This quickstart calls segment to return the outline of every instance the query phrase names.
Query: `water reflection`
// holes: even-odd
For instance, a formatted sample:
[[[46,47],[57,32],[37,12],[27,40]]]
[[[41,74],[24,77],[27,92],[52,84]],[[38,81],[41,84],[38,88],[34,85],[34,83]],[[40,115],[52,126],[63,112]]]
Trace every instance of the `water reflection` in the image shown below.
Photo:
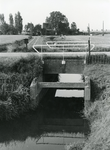
[[[51,150],[55,149],[60,150],[64,150],[65,143],[66,144],[70,143],[73,141],[83,141],[84,139],[84,134],[86,133],[87,129],[86,120],[80,119],[82,118],[76,119],[72,118],[68,119],[64,119],[58,118],[56,119],[45,117],[45,110],[42,114],[42,110],[39,114],[37,110],[36,112],[27,113],[27,114],[18,119],[6,122],[1,122],[0,125],[0,150],[26,150],[37,150],[35,149],[43,150],[45,149],[46,150],[50,149]],[[80,132],[80,134],[76,134],[79,132]]]
[[[53,90],[48,91],[47,95],[43,98],[38,107],[36,110],[25,114],[19,118],[12,120],[7,122],[7,121],[0,122],[0,150],[32,150],[37,150],[35,149],[42,150],[64,150],[64,148],[66,144],[78,141],[83,141],[85,137],[85,133],[86,135],[89,129],[87,120],[82,118],[82,111],[84,107],[84,100],[82,97],[78,98],[74,97],[70,97],[66,98],[62,97],[55,97],[56,89],[51,89]],[[60,82],[62,82],[64,78],[61,78]]]

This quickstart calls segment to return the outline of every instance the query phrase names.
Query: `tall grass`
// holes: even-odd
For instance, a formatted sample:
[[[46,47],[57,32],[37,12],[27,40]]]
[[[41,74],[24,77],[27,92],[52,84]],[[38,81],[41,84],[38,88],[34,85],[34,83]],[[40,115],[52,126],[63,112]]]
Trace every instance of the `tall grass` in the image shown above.
[[[40,60],[38,60],[38,57],[34,56],[29,56],[31,57],[24,58],[14,59],[16,58],[11,58],[1,59],[0,62],[0,78],[7,80],[9,80],[13,86],[14,87],[12,91],[8,92],[5,90],[7,86],[11,84],[10,83],[6,83],[2,85],[0,93],[0,118],[1,120],[5,119],[7,120],[18,116],[22,113],[28,111],[26,110],[33,109],[30,106],[31,101],[29,93],[29,87],[34,77],[37,77],[42,71],[42,64]]]
[[[69,150],[82,150],[82,149],[84,146],[84,142],[74,142],[74,143],[67,145],[66,144],[66,149]]]
[[[5,44],[1,45],[0,46],[0,52],[6,52],[7,50],[7,45]]]
[[[84,72],[84,76],[85,75],[90,77],[92,82],[91,89],[92,93],[91,94],[92,98],[90,107],[89,105],[88,108],[89,109],[84,110],[84,116],[89,120],[90,124],[91,131],[87,137],[86,141],[82,144],[83,143],[75,143],[71,144],[68,148],[70,150],[109,150],[110,148],[110,65],[108,64],[100,64],[97,63],[93,64],[86,65]]]
[[[95,82],[95,85],[100,89],[94,97],[94,103],[91,103],[91,105],[86,112],[84,112],[86,117],[88,118],[91,124],[91,131],[90,135],[85,143],[83,150],[109,150],[110,148],[110,127],[109,129],[110,123],[110,67],[108,63],[108,65],[102,64],[99,64],[95,65],[88,65],[85,70],[84,72],[85,74],[90,76],[93,82]]]
[[[105,47],[107,46],[103,47],[96,47],[91,51],[94,52],[110,52],[110,47]]]
[[[23,38],[21,39],[20,40],[18,35],[18,40],[12,41],[14,40],[10,41],[12,40],[9,40],[9,43],[3,44],[0,45],[0,52],[34,52],[34,50],[32,48],[28,49],[27,50],[26,46],[24,42],[24,39]],[[30,37],[24,37],[29,39],[28,40],[32,39],[32,37],[28,36]]]

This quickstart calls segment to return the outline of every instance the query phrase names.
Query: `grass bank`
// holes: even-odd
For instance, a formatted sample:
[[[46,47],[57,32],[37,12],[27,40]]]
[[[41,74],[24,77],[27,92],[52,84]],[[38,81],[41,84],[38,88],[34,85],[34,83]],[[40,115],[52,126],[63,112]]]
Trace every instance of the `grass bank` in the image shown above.
[[[91,132],[84,146],[83,150],[109,150],[110,148],[110,127],[109,129],[110,121],[110,65],[108,64],[97,64],[93,65],[87,65],[87,66],[84,71],[84,74],[90,76],[90,77],[92,80],[92,101],[94,101],[91,105],[85,113],[84,111],[85,116],[89,119],[91,126]]]
[[[90,64],[85,67],[84,74],[85,75],[89,76],[91,79],[91,86],[92,90],[91,97],[91,104],[88,109],[84,112],[85,117],[90,121],[90,125],[91,131],[86,140],[85,143],[76,143],[72,145],[69,146],[69,150],[74,150],[76,146],[76,150],[109,150],[110,148],[110,65],[108,64]]]
[[[26,45],[24,41],[25,38],[28,39],[29,42],[32,38],[32,36],[27,36],[19,35],[13,36],[15,35],[5,35],[1,37],[0,50],[0,52],[34,52],[34,50],[32,49],[28,49],[27,50]]]
[[[0,61],[0,119],[3,120],[3,119],[8,120],[18,116],[23,113],[29,110],[30,109],[34,109],[34,105],[33,107],[30,107],[31,100],[30,97],[29,88],[33,78],[39,76],[39,75],[42,71],[42,66],[41,62],[38,57],[39,56],[32,56],[32,55],[27,57],[21,58],[15,58],[17,57],[11,58],[12,57],[6,58],[1,58]]]

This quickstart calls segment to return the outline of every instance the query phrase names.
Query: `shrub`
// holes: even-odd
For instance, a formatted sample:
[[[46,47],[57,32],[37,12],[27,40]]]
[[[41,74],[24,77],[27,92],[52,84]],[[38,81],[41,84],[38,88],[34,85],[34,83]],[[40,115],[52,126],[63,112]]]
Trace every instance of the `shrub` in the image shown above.
[[[29,93],[29,88],[33,78],[39,76],[39,75],[42,71],[42,64],[40,60],[35,56],[31,56],[26,58],[22,58],[13,61],[13,58],[12,60],[8,59],[8,61],[1,60],[0,65],[0,71],[1,71],[0,75],[1,79],[5,79],[5,84],[2,84],[2,91],[1,89],[0,92],[0,118],[1,120],[6,119],[6,120],[10,119],[14,117],[18,117],[21,114],[29,110],[30,109],[35,109],[31,107],[31,101]],[[5,89],[12,84],[13,90],[8,91],[3,89]],[[8,80],[9,82],[9,83],[7,82]]]
[[[10,95],[8,95],[7,100],[5,98],[5,101],[0,101],[0,118],[1,120],[5,119],[8,120],[14,118],[12,117],[17,117],[21,114],[29,110],[30,108],[30,102],[29,89],[25,87],[22,86],[24,85],[20,85],[16,91],[10,93]]]
[[[17,47],[19,48],[15,48],[14,47],[13,52],[36,52],[32,49],[34,48],[28,48],[28,49],[25,47]]]
[[[4,45],[0,45],[0,52],[6,52],[7,50],[7,45],[5,43]]]

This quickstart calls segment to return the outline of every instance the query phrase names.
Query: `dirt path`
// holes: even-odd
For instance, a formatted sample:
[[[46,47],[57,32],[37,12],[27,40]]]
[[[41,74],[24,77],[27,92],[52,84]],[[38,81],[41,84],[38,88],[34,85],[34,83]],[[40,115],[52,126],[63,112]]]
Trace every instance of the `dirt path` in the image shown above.
[[[32,46],[35,44],[36,40],[40,37],[37,36],[35,36],[29,41],[28,46],[29,49],[33,47]]]
[[[41,45],[43,44],[43,37],[41,36],[34,36],[32,40],[28,43],[28,48],[32,48],[33,46],[34,45],[38,45],[36,44]]]

